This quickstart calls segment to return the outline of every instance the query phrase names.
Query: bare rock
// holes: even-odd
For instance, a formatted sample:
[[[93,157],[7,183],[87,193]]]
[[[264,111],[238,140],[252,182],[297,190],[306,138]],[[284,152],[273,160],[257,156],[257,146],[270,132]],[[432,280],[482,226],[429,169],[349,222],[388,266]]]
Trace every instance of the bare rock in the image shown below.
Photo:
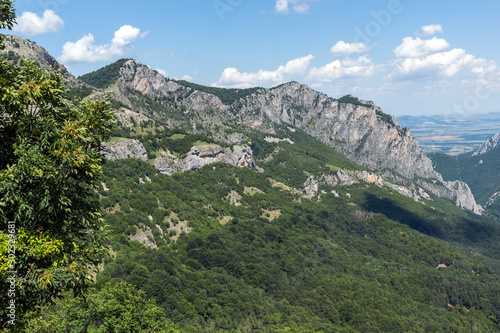
[[[117,141],[113,141],[108,143],[103,143],[104,149],[104,156],[108,159],[113,160],[131,158],[135,158],[144,161],[148,160],[147,152],[145,148],[142,143],[137,140],[133,139],[124,139],[124,138]]]

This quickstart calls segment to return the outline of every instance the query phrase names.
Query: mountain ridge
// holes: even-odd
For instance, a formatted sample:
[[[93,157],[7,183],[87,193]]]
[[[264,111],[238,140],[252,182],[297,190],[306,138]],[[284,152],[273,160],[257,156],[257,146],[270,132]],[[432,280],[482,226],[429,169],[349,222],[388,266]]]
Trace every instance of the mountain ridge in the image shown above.
[[[467,184],[454,184],[443,181],[442,176],[434,170],[430,159],[423,153],[409,130],[400,127],[395,117],[385,113],[372,102],[362,101],[352,96],[345,96],[339,99],[332,98],[297,82],[289,82],[269,89],[259,88],[241,90],[204,87],[206,91],[217,92],[219,96],[192,88],[201,86],[171,80],[133,59],[122,59],[101,69],[78,78],[69,77],[77,85],[88,87],[91,83],[103,82],[90,96],[109,94],[122,106],[156,120],[161,120],[170,128],[180,127],[188,129],[194,133],[207,133],[221,141],[227,142],[232,134],[258,131],[271,134],[275,133],[276,127],[284,125],[300,129],[343,154],[350,159],[395,182],[408,184],[408,180],[417,180],[419,185],[436,194],[452,200],[459,206],[480,214],[482,209],[475,201]],[[47,52],[43,49],[39,49],[42,54]]]
[[[174,113],[170,119],[166,119],[170,127],[181,126],[200,130],[200,126],[211,133],[215,127],[222,137],[235,130],[252,131],[256,130],[271,134],[275,132],[274,125],[286,125],[302,129],[307,133],[342,153],[352,160],[388,177],[393,181],[400,181],[401,177],[394,174],[401,174],[403,178],[418,179],[419,185],[436,194],[456,202],[458,206],[481,214],[482,208],[476,202],[467,184],[460,182],[445,182],[440,174],[434,170],[430,159],[419,149],[418,144],[408,129],[402,129],[394,116],[386,114],[372,102],[361,101],[351,95],[336,100],[297,82],[289,82],[269,89],[257,88],[229,105],[224,104],[218,96],[190,88],[163,77],[161,74],[134,60],[126,60],[120,70],[120,77],[111,90],[119,100],[134,109],[154,117],[162,117],[151,110],[134,103],[125,92],[133,90],[158,100],[163,108],[183,110],[181,117]]]

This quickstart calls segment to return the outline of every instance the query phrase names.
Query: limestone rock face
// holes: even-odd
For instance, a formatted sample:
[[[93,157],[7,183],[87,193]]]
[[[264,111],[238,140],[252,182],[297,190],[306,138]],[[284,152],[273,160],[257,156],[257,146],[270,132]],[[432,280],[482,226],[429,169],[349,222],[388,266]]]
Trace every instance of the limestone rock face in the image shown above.
[[[146,161],[148,160],[147,152],[145,148],[142,143],[137,140],[133,139],[122,139],[118,141],[108,143],[104,143],[104,156],[108,159],[113,160],[130,158],[134,158]]]
[[[129,60],[120,69],[122,86],[152,97],[163,97],[176,102],[175,107],[179,107],[180,101],[185,111],[193,128],[199,123],[221,127],[233,125],[239,126],[242,130],[251,129],[272,133],[275,124],[285,124],[302,129],[314,137],[333,147],[351,159],[374,170],[391,169],[408,178],[418,177],[441,179],[440,174],[434,171],[431,161],[422,152],[409,130],[400,127],[395,117],[386,114],[372,102],[359,101],[351,96],[347,101],[333,99],[304,85],[294,82],[287,83],[271,89],[261,89],[256,92],[236,100],[230,105],[223,104],[217,96],[187,87],[167,79],[157,72],[133,60]]]
[[[493,194],[488,200],[485,206],[486,207],[488,207],[492,205],[498,200],[500,199],[500,192],[497,192]]]
[[[341,170],[335,175],[325,175],[318,177],[310,176],[304,184],[304,190],[307,197],[312,198],[319,189],[319,185],[326,184],[332,186],[340,185],[343,186],[347,186],[352,185],[361,181],[365,181],[371,183],[381,186],[385,183],[383,179],[379,176],[373,173],[366,171],[362,171],[346,172]]]
[[[70,86],[76,86],[86,85],[81,83],[69,72],[65,66],[61,64],[42,47],[30,41],[15,35],[7,35],[4,41],[5,49],[0,50],[0,53],[5,53],[12,52],[18,56],[36,60],[40,63],[41,66],[45,68],[52,68],[60,71],[63,76],[63,80]]]
[[[454,200],[459,207],[470,210],[477,214],[482,214],[483,210],[481,206],[477,204],[468,184],[462,181],[445,182],[446,187],[451,190],[451,200]]]
[[[204,145],[199,147],[193,146],[185,158],[181,159],[177,156],[173,155],[169,152],[164,153],[155,160],[154,167],[158,169],[160,172],[168,175],[189,170],[196,170],[206,165],[219,162],[228,163],[235,166],[255,168],[255,163],[252,154],[252,150],[247,146],[241,146],[237,145],[230,148],[223,148],[218,145],[212,144],[210,145]]]
[[[253,110],[262,110],[263,117],[279,124],[285,123],[301,128],[314,137],[335,148],[351,159],[374,170],[386,168],[395,170],[405,177],[442,178],[439,174],[433,170],[431,160],[423,154],[409,130],[400,127],[395,117],[383,113],[381,109],[371,102],[360,101],[356,104],[350,103],[342,103],[296,82],[291,82],[269,90],[264,93],[248,96],[243,112],[249,113]]]
[[[434,180],[433,182],[429,182],[421,181],[419,183],[422,187],[439,196],[454,201],[458,207],[469,210],[479,215],[481,215],[483,211],[482,205],[477,204],[468,184],[462,181],[442,181]]]
[[[484,154],[493,149],[499,146],[500,146],[500,133],[498,133],[494,135],[494,136],[487,140],[474,152],[472,156],[474,156]]]
[[[171,92],[176,92],[174,91],[182,92],[190,88],[186,88],[172,81],[168,81],[165,77],[156,71],[134,60],[127,60],[120,69],[120,73],[122,81],[126,87],[129,87],[146,95],[153,96],[165,95]]]
[[[310,176],[304,184],[304,190],[307,197],[311,198],[318,192],[320,184],[326,184],[332,186],[338,185],[345,186],[353,185],[362,181],[374,184],[380,187],[385,186],[389,187],[406,196],[412,198],[417,201],[424,199],[430,199],[430,195],[421,188],[417,188],[414,183],[410,182],[404,185],[399,184],[395,184],[385,180],[379,175],[366,171],[347,172],[340,170],[333,176],[322,176],[317,178]]]

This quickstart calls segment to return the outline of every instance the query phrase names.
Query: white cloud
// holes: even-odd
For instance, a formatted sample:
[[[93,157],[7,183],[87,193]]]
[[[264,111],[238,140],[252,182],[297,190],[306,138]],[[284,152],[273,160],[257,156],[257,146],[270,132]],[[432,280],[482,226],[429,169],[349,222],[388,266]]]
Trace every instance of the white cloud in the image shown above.
[[[363,43],[347,43],[343,41],[338,41],[330,50],[330,52],[336,56],[343,56],[358,53],[366,52],[371,48],[369,47]]]
[[[291,60],[285,65],[279,66],[276,70],[272,71],[260,70],[254,73],[241,73],[237,68],[226,68],[222,73],[221,77],[215,85],[219,86],[236,87],[240,87],[240,88],[271,84],[282,83],[288,80],[294,79],[295,76],[306,74],[312,59],[315,58],[311,55]]]
[[[311,0],[276,0],[275,9],[277,13],[288,15],[290,11],[289,6],[289,5],[293,5],[293,8],[292,6],[294,12],[300,14],[305,14],[309,13],[310,7],[307,3],[308,2],[313,1]]]
[[[288,4],[288,0],[277,0],[276,3],[275,8],[277,13],[285,14],[289,14]]]
[[[110,61],[118,58],[124,55],[127,50],[131,47],[130,44],[139,38],[146,37],[147,33],[141,33],[139,28],[136,28],[129,25],[124,25],[114,33],[114,37],[110,44],[98,45],[94,45],[94,36],[90,33],[84,36],[79,40],[75,42],[67,42],[63,47],[62,54],[59,58],[60,61],[64,63],[89,63],[101,61]]]
[[[166,77],[167,76],[167,72],[165,70],[161,69],[155,69],[158,73]]]
[[[451,45],[444,39],[438,39],[436,36],[431,39],[424,39],[408,37],[403,39],[402,44],[395,48],[394,52],[396,59],[393,63],[393,70],[388,76],[389,79],[409,79],[428,78],[443,79],[454,78],[459,75],[458,79],[466,77],[479,77],[493,73],[497,67],[496,63],[467,53],[464,49],[457,48],[446,51]],[[440,25],[424,26],[422,30],[429,33],[442,30]]]
[[[473,74],[480,74],[490,73],[496,69],[496,64],[492,61],[488,61],[483,58],[478,58],[473,55],[469,54],[463,49],[453,49],[449,51],[431,54],[420,58],[405,58],[396,60],[394,69],[388,78],[403,79],[409,79],[426,77],[449,78],[456,76],[460,72],[466,71]]]
[[[327,83],[335,80],[344,78],[365,77],[372,76],[378,67],[365,55],[355,59],[348,58],[341,60],[336,60],[324,66],[317,68],[315,67],[311,69],[307,77],[307,79],[311,81]]]
[[[448,48],[450,45],[446,40],[435,37],[431,39],[425,40],[418,38],[414,39],[411,37],[405,37],[402,42],[402,44],[395,48],[394,53],[398,58],[416,58],[426,56],[433,53],[440,52]]]
[[[189,75],[184,75],[182,78],[182,80],[189,81],[193,81],[193,77],[192,77]]]
[[[302,3],[304,4],[298,4],[293,6],[294,11],[299,14],[307,14],[309,12],[310,8],[308,4]]]
[[[443,33],[443,30],[441,25],[439,24],[430,24],[432,25],[423,26],[421,35],[424,36],[432,36],[438,33]]]
[[[64,22],[59,16],[55,14],[53,10],[45,10],[42,17],[41,17],[34,13],[27,11],[23,12],[21,16],[17,18],[17,24],[13,27],[13,31],[23,34],[29,35],[33,35],[42,34],[50,32],[56,32],[63,28]]]

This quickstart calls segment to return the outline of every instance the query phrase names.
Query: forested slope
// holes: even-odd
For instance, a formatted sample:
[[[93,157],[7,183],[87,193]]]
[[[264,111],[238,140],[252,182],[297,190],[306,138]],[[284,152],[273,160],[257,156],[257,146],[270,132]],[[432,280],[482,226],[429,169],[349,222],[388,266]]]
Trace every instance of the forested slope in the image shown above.
[[[156,300],[170,318],[188,331],[258,330],[271,332],[288,328],[297,332],[368,331],[372,332],[433,331],[457,332],[469,330],[473,327],[485,332],[499,330],[499,227],[483,218],[463,212],[440,198],[422,205],[390,189],[363,182],[347,186],[321,186],[317,195],[309,200],[293,186],[298,182],[291,157],[307,145],[281,143],[270,147],[263,145],[261,158],[278,148],[288,160],[277,157],[268,162],[259,162],[265,172],[219,164],[169,177],[161,174],[145,162],[130,160],[107,162],[104,186],[99,193],[107,210],[106,219],[113,229],[113,254],[98,277],[98,283],[122,280],[134,284]],[[315,156],[300,155],[304,175],[325,171],[318,168],[329,155],[327,149]],[[149,236],[149,241],[129,241],[142,233]]]

